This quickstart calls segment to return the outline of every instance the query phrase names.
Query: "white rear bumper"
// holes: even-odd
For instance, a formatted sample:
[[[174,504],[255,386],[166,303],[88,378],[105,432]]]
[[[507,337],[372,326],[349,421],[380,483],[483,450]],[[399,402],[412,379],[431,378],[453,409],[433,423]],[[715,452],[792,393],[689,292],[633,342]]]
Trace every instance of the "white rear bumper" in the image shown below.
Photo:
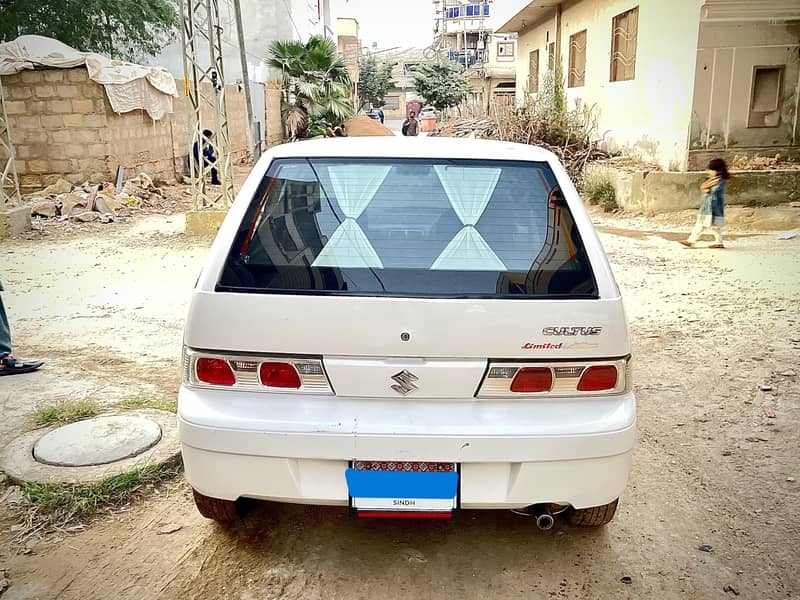
[[[620,496],[626,484],[635,438],[635,401],[632,394],[614,397],[512,401],[455,400],[451,401],[350,399],[333,397],[280,395],[183,388],[180,392],[178,421],[187,479],[201,493],[226,500],[242,497],[311,504],[348,505],[348,495],[344,472],[353,459],[457,462],[461,464],[460,497],[463,508],[497,508],[520,507],[541,502],[569,503],[578,508],[602,505]]]

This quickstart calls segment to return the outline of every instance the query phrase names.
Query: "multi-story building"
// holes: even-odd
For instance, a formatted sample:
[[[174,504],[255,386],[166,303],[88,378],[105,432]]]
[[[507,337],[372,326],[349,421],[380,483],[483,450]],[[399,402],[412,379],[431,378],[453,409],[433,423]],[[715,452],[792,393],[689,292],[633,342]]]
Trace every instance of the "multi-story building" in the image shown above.
[[[435,8],[434,45],[450,59],[463,65],[467,70],[472,88],[469,104],[480,110],[490,110],[499,102],[513,102],[515,87],[516,34],[498,34],[494,27],[496,19],[494,13],[496,3],[491,0],[474,1],[464,0],[434,0]]]

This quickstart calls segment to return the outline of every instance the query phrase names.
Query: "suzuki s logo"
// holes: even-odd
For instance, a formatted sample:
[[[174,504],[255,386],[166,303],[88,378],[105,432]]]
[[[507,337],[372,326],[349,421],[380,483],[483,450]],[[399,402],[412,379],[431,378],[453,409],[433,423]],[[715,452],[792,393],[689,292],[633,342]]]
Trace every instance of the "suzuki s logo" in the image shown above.
[[[406,370],[404,370],[391,377],[397,384],[390,386],[393,390],[402,395],[405,396],[419,388],[413,382],[418,381],[418,377],[412,373]]]

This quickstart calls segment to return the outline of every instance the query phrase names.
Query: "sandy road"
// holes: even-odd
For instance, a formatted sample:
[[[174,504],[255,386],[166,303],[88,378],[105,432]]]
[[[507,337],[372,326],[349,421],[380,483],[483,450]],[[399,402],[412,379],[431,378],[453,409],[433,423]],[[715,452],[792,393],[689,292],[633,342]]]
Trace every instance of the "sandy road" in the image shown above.
[[[339,509],[261,504],[235,528],[224,529],[197,516],[184,483],[167,484],[159,494],[58,542],[43,541],[32,555],[14,555],[7,546],[8,510],[0,534],[0,563],[12,583],[2,600],[26,598],[229,598],[233,599],[310,598],[735,598],[732,588],[743,598],[800,598],[800,482],[800,455],[800,384],[797,376],[781,374],[800,371],[800,239],[778,242],[772,234],[737,237],[724,252],[681,249],[668,231],[642,232],[643,222],[618,230],[614,220],[600,220],[603,241],[624,293],[634,341],[640,436],[632,477],[615,521],[601,531],[582,531],[559,524],[549,532],[538,532],[531,521],[507,512],[465,512],[459,520],[445,523],[358,522]],[[88,396],[107,403],[130,397],[160,397],[175,394],[182,322],[188,291],[197,275],[207,243],[184,239],[179,217],[153,217],[86,235],[17,242],[1,249],[9,310],[22,353],[47,358],[47,370],[27,378],[0,378],[0,434],[4,439],[23,426],[33,409],[62,398]],[[157,535],[164,522],[184,526],[173,535]],[[712,553],[698,551],[700,543],[713,545]],[[772,393],[758,391],[764,382],[774,387]],[[773,419],[764,416],[767,405],[778,415]]]

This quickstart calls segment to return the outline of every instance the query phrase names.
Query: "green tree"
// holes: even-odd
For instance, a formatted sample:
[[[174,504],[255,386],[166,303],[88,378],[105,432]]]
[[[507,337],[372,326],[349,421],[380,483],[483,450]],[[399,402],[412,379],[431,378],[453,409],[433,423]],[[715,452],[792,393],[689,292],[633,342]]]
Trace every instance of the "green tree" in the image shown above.
[[[362,106],[369,105],[373,107],[378,107],[383,106],[385,97],[389,89],[396,85],[392,78],[392,65],[385,63],[379,63],[375,57],[370,54],[360,67],[359,76],[359,94]]]
[[[458,64],[448,60],[441,59],[430,62],[421,63],[417,68],[414,79],[415,86],[418,93],[429,104],[440,110],[459,105],[465,98],[471,88],[466,75]]]
[[[310,123],[315,126],[313,133],[319,133],[326,124],[337,125],[352,116],[354,112],[349,97],[352,90],[352,82],[346,65],[333,41],[320,36],[312,36],[307,43],[292,41],[275,41],[269,48],[268,64],[281,72],[283,95],[282,116],[293,137],[301,137],[308,132]]]
[[[10,41],[21,35],[32,34],[54,38],[81,51],[91,51],[117,58],[134,61],[149,55],[154,55],[175,38],[178,18],[174,0],[0,0],[0,41]]]

